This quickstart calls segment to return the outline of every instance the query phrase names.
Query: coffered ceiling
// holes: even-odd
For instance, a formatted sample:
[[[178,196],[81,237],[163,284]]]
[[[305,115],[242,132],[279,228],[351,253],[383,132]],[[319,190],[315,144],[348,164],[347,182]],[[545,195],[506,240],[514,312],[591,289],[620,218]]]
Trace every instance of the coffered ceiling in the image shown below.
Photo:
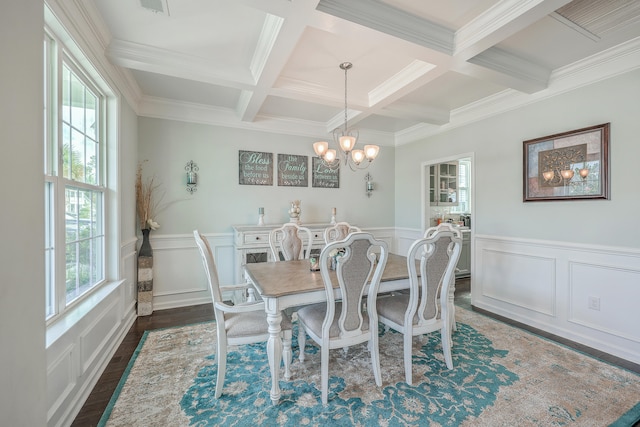
[[[359,128],[361,141],[386,145],[400,144],[563,89],[602,78],[602,73],[615,73],[611,67],[640,50],[640,1],[602,0],[161,0],[92,0],[109,37],[106,56],[115,64],[129,70],[138,88],[137,111],[140,115],[323,138],[344,122],[344,73],[338,66],[344,60],[354,63],[348,74],[349,125]]]

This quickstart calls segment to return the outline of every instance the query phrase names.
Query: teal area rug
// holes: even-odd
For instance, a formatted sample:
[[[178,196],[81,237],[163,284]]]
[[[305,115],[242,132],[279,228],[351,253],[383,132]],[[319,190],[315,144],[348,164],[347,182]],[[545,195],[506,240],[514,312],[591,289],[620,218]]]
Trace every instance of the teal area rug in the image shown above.
[[[217,367],[214,362],[215,342],[215,322],[146,333],[101,421],[100,426],[251,426],[255,425],[280,426],[535,426],[631,426],[640,419],[640,376],[471,311],[459,309],[457,313],[458,330],[454,335],[454,370],[447,370],[442,355],[439,332],[414,338],[413,387],[405,383],[402,359],[402,335],[380,329],[380,349],[383,387],[375,386],[366,344],[331,352],[329,405],[323,406],[320,400],[320,363],[317,348],[308,340],[305,363],[297,361],[298,347],[295,341],[291,382],[281,381],[282,396],[280,405],[274,406],[269,399],[270,378],[265,344],[234,347],[229,353],[224,394],[217,400],[213,397]]]

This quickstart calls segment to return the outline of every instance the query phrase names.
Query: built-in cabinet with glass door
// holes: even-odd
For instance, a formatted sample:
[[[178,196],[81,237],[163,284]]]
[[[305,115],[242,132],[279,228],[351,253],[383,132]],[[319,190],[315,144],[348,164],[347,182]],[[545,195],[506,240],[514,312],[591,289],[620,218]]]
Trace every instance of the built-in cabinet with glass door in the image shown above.
[[[457,205],[459,196],[458,191],[458,162],[454,161],[434,165],[430,165],[430,202],[432,206],[453,206]]]

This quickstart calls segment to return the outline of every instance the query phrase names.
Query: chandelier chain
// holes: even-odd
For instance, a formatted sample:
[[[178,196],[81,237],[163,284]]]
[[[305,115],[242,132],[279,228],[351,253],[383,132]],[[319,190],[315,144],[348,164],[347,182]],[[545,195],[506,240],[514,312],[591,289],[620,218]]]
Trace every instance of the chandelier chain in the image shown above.
[[[344,98],[345,102],[344,115],[344,132],[346,135],[347,131],[347,120],[348,116],[347,111],[347,80],[347,72],[351,65],[350,63],[343,63],[344,67],[343,66],[345,73],[345,82],[344,86],[345,90]]]

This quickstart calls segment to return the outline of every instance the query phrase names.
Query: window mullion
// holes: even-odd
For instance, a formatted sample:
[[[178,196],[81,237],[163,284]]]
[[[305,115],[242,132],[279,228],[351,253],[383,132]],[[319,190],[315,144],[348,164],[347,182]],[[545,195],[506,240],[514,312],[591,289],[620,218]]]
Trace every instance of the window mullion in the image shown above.
[[[57,313],[63,312],[66,306],[66,250],[65,233],[66,229],[64,220],[65,216],[65,189],[64,180],[58,177],[56,180],[54,208],[56,221],[55,222],[54,240],[56,249],[55,262],[55,300],[57,309]]]

